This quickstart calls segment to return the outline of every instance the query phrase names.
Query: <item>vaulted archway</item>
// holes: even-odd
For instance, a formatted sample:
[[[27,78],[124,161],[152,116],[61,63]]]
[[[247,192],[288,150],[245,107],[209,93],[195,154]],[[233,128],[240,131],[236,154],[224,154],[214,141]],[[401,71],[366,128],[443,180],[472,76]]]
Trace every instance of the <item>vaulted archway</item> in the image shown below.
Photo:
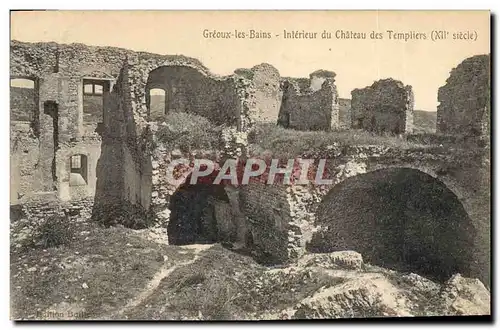
[[[345,250],[354,250],[362,254],[366,262],[401,271],[413,272],[440,281],[446,280],[452,275],[458,272],[468,277],[473,259],[473,249],[476,232],[469,217],[457,196],[439,180],[421,171],[407,168],[389,168],[351,177],[336,185],[323,199],[317,210],[317,222],[323,229],[316,233],[308,246],[309,250],[315,252],[327,252]]]

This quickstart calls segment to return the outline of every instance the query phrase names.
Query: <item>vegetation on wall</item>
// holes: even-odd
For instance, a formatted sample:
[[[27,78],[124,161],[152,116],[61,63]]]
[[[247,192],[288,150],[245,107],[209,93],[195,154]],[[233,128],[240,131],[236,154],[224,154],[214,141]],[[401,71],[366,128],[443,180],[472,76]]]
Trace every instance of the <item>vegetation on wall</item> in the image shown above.
[[[221,135],[222,127],[214,124],[204,117],[187,113],[171,113],[166,115],[162,123],[159,127],[156,133],[157,142],[162,144],[169,150],[179,149],[182,151],[189,151],[195,149],[205,149],[210,150],[220,148]]]
[[[410,142],[405,138],[387,134],[381,135],[361,130],[340,130],[327,132],[321,131],[300,131],[291,129],[287,129],[273,124],[257,124],[249,134],[249,143],[253,153],[257,153],[267,151],[271,151],[273,155],[293,158],[307,151],[328,149],[329,146],[336,145],[344,146],[355,145],[381,145],[400,149],[419,148],[425,147],[417,142]]]

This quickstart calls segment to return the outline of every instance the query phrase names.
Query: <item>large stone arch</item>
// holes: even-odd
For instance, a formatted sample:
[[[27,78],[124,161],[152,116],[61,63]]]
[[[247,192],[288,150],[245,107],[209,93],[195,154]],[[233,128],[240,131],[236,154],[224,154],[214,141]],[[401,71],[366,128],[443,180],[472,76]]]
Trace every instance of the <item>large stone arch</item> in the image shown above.
[[[175,65],[161,66],[149,72],[145,88],[145,100],[146,104],[150,104],[150,99],[149,90],[156,88],[161,88],[165,91],[167,96],[166,107],[166,113],[179,112],[183,112],[197,115],[205,117],[218,125],[227,125],[235,127],[241,126],[239,115],[241,106],[235,83],[231,77],[223,78],[224,79],[212,77],[197,69],[189,66]]]
[[[405,271],[411,271],[440,280],[445,280],[455,273],[471,274],[475,237],[473,224],[456,193],[434,175],[428,174],[421,170],[406,167],[387,166],[346,178],[332,187],[318,206],[316,214],[316,222],[320,227],[308,245],[308,249],[315,252],[324,252],[338,250],[355,250],[363,254],[367,261],[387,267]]]
[[[441,158],[430,160],[425,157],[410,160],[405,162],[397,161],[392,163],[380,162],[374,162],[367,165],[367,172],[388,168],[407,168],[420,171],[442,182],[457,198],[470,218],[474,229],[476,233],[474,243],[471,247],[473,255],[473,259],[470,266],[470,276],[476,277],[489,286],[490,279],[491,229],[490,220],[491,215],[490,194],[491,185],[489,171],[489,160],[485,162],[484,161],[488,154],[479,154],[471,160],[467,160],[465,155],[451,158]]]
[[[154,71],[163,67],[178,67],[189,68],[198,72],[201,76],[215,80],[220,81],[231,79],[231,76],[220,76],[212,73],[196,59],[183,56],[171,55],[162,56],[150,54],[129,54],[125,66],[127,71],[128,85],[130,89],[131,103],[133,111],[144,117],[147,114],[146,89],[148,82],[149,74]]]

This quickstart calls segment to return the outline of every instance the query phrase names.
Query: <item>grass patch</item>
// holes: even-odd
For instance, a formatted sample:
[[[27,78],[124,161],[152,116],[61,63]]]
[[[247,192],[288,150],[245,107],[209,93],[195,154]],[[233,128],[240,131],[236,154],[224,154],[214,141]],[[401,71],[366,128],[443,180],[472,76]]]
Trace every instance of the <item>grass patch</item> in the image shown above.
[[[157,141],[166,147],[170,151],[175,149],[179,149],[184,152],[188,152],[194,149],[202,149],[209,150],[221,148],[220,144],[222,128],[221,126],[217,126],[204,117],[187,113],[170,113],[163,118],[164,124],[160,125],[156,134]]]
[[[241,286],[238,281],[238,274],[246,270],[251,271],[264,268],[256,263],[251,258],[234,253],[223,248],[219,245],[216,245],[203,253],[199,259],[192,264],[175,269],[168,277],[164,278],[155,292],[145,301],[127,314],[129,319],[152,319],[175,320],[184,318],[191,319],[219,320],[232,319],[237,319],[244,316],[244,312],[240,306],[234,304],[233,300],[238,296]]]
[[[249,143],[252,145],[253,153],[260,153],[268,150],[273,152],[274,155],[282,156],[286,158],[295,157],[307,151],[316,150],[323,150],[332,145],[344,146],[365,145],[378,145],[400,149],[424,148],[425,146],[421,144],[407,140],[404,136],[400,137],[388,134],[384,135],[380,135],[362,130],[342,130],[326,132],[320,131],[299,131],[291,129],[287,129],[273,124],[257,124],[249,134]]]
[[[75,234],[68,244],[44,248],[40,247],[29,249],[11,250],[11,319],[39,319],[41,314],[47,311],[56,311],[61,304],[78,305],[84,308],[85,318],[93,319],[108,314],[125,303],[143,289],[147,283],[165,262],[174,264],[191,257],[179,252],[179,247],[162,245],[145,239],[134,231],[123,227],[103,228],[94,223],[71,223]],[[169,258],[164,262],[164,256]]]
[[[39,232],[38,237],[34,240],[38,241],[40,246],[45,249],[47,248],[56,247],[67,244],[70,242],[74,234],[74,227],[72,227],[69,221],[68,217],[62,216],[51,216],[41,224],[39,228]]]
[[[269,312],[277,312],[294,305],[323,286],[329,286],[339,284],[339,278],[334,278],[320,270],[305,269],[292,272],[286,272],[279,270],[274,270],[258,264],[251,258],[230,251],[217,244],[205,251],[199,259],[192,264],[177,269],[164,279],[156,291],[148,299],[128,314],[128,319],[150,319],[173,320],[185,318],[190,319],[213,320],[246,319],[250,317],[259,318],[259,316]]]

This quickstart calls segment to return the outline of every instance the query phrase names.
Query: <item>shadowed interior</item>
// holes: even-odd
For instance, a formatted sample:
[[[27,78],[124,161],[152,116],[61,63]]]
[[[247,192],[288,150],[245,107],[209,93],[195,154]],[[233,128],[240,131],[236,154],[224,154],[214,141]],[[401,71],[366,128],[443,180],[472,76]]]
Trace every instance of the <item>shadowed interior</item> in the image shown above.
[[[380,170],[352,177],[335,186],[324,198],[317,211],[317,218],[323,229],[316,233],[308,246],[309,250],[315,252],[326,252],[344,250],[355,250],[362,254],[366,262],[402,271],[410,271],[435,280],[444,281],[457,272],[469,276],[475,231],[467,214],[457,196],[440,181],[427,174],[417,170],[402,168]]]
[[[224,218],[230,220],[230,216],[224,215],[229,213],[220,210],[229,210],[229,200],[222,185],[217,185],[200,183],[195,185],[185,184],[180,187],[173,195],[170,202],[170,208],[171,212],[168,227],[168,234],[169,244],[179,245],[194,244],[208,244],[217,242],[223,239],[220,224]]]

